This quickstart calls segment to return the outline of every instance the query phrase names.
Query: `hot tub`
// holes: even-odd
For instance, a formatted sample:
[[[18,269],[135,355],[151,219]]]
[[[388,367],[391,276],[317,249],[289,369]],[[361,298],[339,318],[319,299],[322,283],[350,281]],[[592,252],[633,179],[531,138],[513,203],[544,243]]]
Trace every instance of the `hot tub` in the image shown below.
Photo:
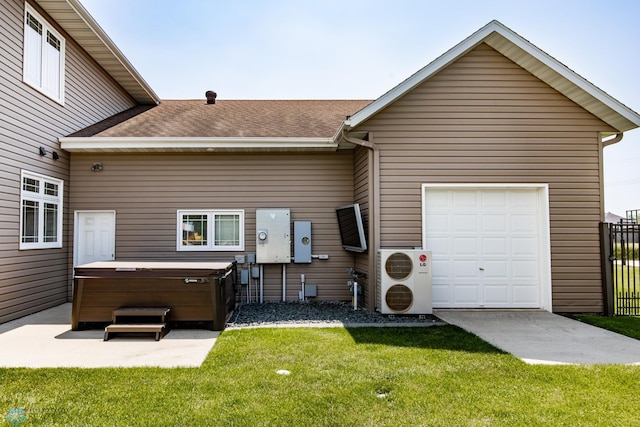
[[[76,266],[75,270],[72,309],[72,330],[78,330],[91,323],[107,323],[112,321],[113,310],[122,307],[167,307],[171,309],[170,316],[171,322],[198,322],[213,330],[223,330],[229,315],[235,310],[235,296],[236,262],[189,262],[105,261]]]

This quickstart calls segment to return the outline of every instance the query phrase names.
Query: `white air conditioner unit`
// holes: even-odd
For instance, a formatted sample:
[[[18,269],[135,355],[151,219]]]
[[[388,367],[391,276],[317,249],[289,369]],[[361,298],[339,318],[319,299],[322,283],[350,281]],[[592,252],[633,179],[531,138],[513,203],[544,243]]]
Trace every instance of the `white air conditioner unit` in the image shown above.
[[[432,262],[431,251],[416,249],[412,250],[404,249],[380,249],[378,253],[377,282],[377,309],[383,314],[432,314]]]

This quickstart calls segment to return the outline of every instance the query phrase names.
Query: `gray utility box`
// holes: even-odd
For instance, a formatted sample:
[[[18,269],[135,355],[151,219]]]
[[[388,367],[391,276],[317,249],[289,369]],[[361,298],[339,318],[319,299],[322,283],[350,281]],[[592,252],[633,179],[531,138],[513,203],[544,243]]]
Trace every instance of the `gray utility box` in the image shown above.
[[[285,264],[291,262],[291,232],[290,209],[256,209],[256,262],[259,264]]]
[[[312,263],[311,236],[311,221],[294,221],[294,263]]]

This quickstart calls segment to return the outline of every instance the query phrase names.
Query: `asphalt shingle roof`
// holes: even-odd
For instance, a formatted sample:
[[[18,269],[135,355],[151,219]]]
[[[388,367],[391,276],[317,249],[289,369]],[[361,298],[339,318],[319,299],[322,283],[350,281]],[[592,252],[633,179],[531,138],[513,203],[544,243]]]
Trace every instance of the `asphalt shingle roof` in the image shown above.
[[[329,138],[333,136],[347,116],[352,115],[371,102],[370,100],[217,100],[215,104],[208,104],[203,100],[164,100],[158,105],[151,108],[135,108],[68,136],[121,137],[276,137]]]

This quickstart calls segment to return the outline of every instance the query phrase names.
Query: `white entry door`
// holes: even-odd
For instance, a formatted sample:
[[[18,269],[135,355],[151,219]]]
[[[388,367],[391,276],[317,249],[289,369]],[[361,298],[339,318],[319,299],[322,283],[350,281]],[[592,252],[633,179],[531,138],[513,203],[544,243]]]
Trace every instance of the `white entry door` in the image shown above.
[[[545,308],[543,286],[546,264],[544,257],[545,228],[541,216],[539,190],[534,188],[440,188],[425,188],[424,199],[424,249],[432,251],[433,308]]]
[[[74,266],[81,265],[97,261],[115,260],[115,211],[76,211],[75,214],[74,259]]]

